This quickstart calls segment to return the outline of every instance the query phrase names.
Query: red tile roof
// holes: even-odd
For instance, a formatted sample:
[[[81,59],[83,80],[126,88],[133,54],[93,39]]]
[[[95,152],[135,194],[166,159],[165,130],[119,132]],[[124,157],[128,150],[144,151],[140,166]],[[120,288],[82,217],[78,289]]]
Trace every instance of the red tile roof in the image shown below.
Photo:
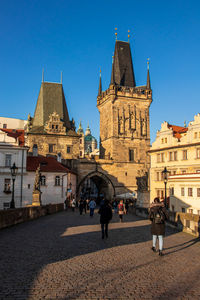
[[[35,172],[39,165],[40,164],[41,171],[44,172],[56,172],[67,173],[71,173],[71,171],[60,163],[54,158],[53,157],[35,156],[27,156],[27,171],[33,171]]]
[[[7,129],[1,128],[0,130],[6,133],[7,133],[8,136],[11,137],[15,138],[17,140],[18,138],[19,146],[24,146],[24,130],[20,129]]]
[[[173,136],[178,139],[179,139],[183,136],[180,134],[182,134],[188,131],[188,128],[186,127],[184,127],[173,125],[168,124],[168,128],[172,128],[173,132]]]

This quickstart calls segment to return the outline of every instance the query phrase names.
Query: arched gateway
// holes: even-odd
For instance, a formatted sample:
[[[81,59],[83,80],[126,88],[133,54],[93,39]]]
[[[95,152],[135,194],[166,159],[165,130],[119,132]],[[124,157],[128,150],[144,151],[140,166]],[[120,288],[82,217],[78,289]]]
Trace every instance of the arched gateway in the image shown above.
[[[77,195],[81,196],[81,192],[83,188],[88,181],[88,180],[92,181],[95,186],[96,186],[97,192],[97,196],[99,199],[102,195],[105,197],[110,200],[115,196],[115,188],[112,182],[108,176],[103,173],[99,171],[92,171],[82,178],[77,187]],[[86,192],[91,193],[89,185]]]

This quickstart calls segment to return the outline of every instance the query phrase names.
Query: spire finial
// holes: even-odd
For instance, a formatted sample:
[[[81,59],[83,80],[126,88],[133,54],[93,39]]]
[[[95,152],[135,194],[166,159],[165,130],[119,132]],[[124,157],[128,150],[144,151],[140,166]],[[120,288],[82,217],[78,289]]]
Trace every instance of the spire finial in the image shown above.
[[[42,70],[42,82],[44,82],[44,67]]]
[[[117,41],[117,28],[115,28],[115,32],[116,31],[115,33],[116,39]]]
[[[147,68],[149,71],[149,64],[150,58],[147,58]]]
[[[128,30],[128,42],[129,44],[130,34],[130,30]]]
[[[101,77],[101,70],[100,68],[100,72],[99,85],[98,96],[100,96],[102,92],[102,88]]]
[[[62,85],[63,74],[62,70],[61,73],[61,83]]]

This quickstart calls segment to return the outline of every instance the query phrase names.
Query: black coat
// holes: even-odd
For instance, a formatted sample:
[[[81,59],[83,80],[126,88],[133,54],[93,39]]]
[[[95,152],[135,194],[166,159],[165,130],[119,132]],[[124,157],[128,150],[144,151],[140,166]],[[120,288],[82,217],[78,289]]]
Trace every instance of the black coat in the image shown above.
[[[103,224],[109,223],[109,222],[112,218],[112,209],[109,204],[107,205],[105,204],[101,206],[98,212],[100,215],[100,223]]]
[[[160,204],[156,205],[154,205],[154,206],[150,208],[149,217],[152,223],[151,228],[151,234],[154,235],[165,235],[165,222],[168,218],[168,213],[165,207]],[[163,217],[162,223],[156,223],[155,221],[155,217],[156,215],[160,210]]]

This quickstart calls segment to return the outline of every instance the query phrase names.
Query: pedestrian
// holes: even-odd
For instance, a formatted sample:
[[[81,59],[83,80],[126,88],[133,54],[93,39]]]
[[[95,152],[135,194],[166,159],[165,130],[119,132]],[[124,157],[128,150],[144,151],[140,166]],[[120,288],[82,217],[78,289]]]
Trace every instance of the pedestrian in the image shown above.
[[[118,212],[120,220],[121,223],[123,221],[124,207],[123,200],[120,200],[120,203],[118,205]]]
[[[113,208],[116,215],[117,212],[117,202],[118,201],[114,200],[113,204]]]
[[[79,203],[79,209],[80,215],[82,215],[83,209],[83,200],[81,199]]]
[[[86,205],[88,211],[89,209],[89,203],[90,201],[87,197],[86,201]]]
[[[64,202],[65,206],[65,210],[67,211],[68,205],[67,197]]]
[[[126,200],[125,205],[126,214],[128,214],[129,204],[128,200]]]
[[[76,202],[75,198],[73,198],[72,203],[72,210],[74,213],[76,205]]]
[[[90,213],[90,217],[93,217],[94,213],[94,210],[96,206],[96,202],[92,199],[89,203]]]
[[[83,209],[85,212],[86,215],[87,206],[87,203],[85,198],[83,201]]]
[[[168,213],[165,207],[163,202],[160,202],[160,198],[156,197],[150,207],[149,218],[151,221],[152,222],[151,226],[152,240],[153,244],[152,248],[151,248],[153,252],[156,252],[156,243],[158,237],[159,243],[159,255],[162,256],[163,254],[163,238],[165,234],[165,222],[168,218]]]
[[[102,235],[102,239],[104,239],[104,233],[107,239],[108,237],[108,224],[112,218],[112,209],[110,205],[108,200],[105,200],[103,205],[101,205],[99,210],[98,212],[100,215],[100,220]]]

